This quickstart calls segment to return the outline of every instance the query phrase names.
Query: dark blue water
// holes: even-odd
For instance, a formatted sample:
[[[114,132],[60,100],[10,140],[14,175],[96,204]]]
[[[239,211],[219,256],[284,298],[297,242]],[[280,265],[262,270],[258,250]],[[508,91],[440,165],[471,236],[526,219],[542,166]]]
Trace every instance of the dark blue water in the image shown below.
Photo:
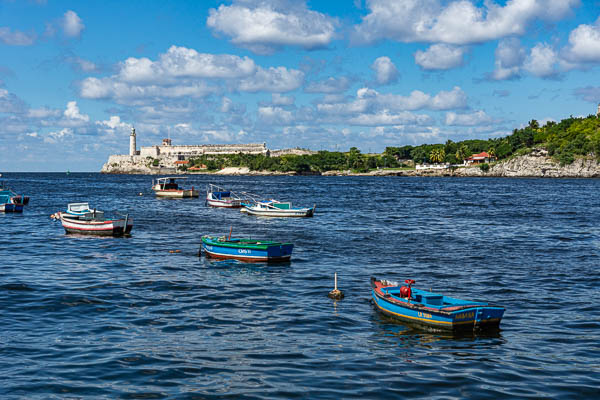
[[[236,211],[206,208],[203,200],[157,200],[150,193],[151,177],[83,174],[3,174],[11,187],[33,197],[23,215],[0,214],[0,398],[345,398],[589,398],[600,394],[600,256],[600,180],[319,177],[190,177],[189,184],[203,189],[208,182],[291,201],[299,205],[318,205],[314,219],[259,219]],[[369,277],[374,276],[400,281],[413,277],[419,286],[456,297],[499,303],[507,308],[499,333],[455,336],[419,331],[379,316],[370,301]],[[201,234],[227,235],[231,226],[235,235],[295,242],[291,264],[272,266],[209,261],[197,256]],[[75,201],[88,201],[98,209],[127,211],[135,220],[131,238],[95,238],[70,236],[48,216]],[[347,298],[337,303],[327,298],[336,270]]]

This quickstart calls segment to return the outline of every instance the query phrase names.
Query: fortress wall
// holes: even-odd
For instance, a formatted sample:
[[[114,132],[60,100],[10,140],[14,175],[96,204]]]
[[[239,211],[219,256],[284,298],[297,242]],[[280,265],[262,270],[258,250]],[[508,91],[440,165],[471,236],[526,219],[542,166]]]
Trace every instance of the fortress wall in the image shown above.
[[[268,150],[263,142],[262,144],[235,144],[213,145],[187,145],[165,146],[154,146],[142,147],[140,153],[143,156],[150,156],[154,158],[161,156],[183,155],[186,156],[199,156],[205,154],[229,154],[243,152],[241,153],[258,154],[266,154]]]

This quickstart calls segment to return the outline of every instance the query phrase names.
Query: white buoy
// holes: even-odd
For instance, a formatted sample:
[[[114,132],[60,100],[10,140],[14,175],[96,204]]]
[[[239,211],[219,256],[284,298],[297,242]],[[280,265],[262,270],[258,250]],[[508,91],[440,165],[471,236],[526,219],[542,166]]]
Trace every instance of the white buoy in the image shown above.
[[[328,297],[329,297],[336,300],[340,300],[345,297],[342,291],[338,290],[337,283],[337,272],[335,272],[334,275],[334,291],[333,289],[330,293],[329,291]]]

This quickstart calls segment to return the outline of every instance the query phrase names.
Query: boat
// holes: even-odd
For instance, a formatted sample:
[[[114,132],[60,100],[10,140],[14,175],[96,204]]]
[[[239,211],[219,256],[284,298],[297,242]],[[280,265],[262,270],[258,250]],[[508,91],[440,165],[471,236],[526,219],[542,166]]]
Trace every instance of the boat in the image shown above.
[[[307,208],[293,207],[291,202],[283,202],[272,199],[265,201],[257,201],[252,204],[242,203],[243,207],[241,211],[251,215],[274,217],[313,217],[316,205],[311,208]]]
[[[199,197],[199,192],[193,187],[190,189],[181,189],[175,180],[180,180],[187,179],[187,177],[163,177],[161,178],[157,178],[155,182],[153,179],[152,185],[152,189],[154,190],[157,197],[170,198],[186,198]]]
[[[209,184],[207,188],[206,203],[210,206],[214,207],[231,208],[238,208],[242,207],[242,202],[248,201],[235,193],[213,184]]]
[[[248,262],[284,262],[290,260],[294,244],[265,240],[260,240],[244,238],[234,238],[222,236],[220,237],[206,235],[202,237],[201,251],[209,258],[224,259],[233,259]]]
[[[104,212],[89,207],[89,203],[69,203],[65,212],[57,212],[50,217],[60,221],[67,234],[72,233],[88,235],[107,236],[122,236],[130,233],[133,226],[133,219],[127,214],[122,218],[106,218]]]
[[[3,181],[0,181],[0,212],[22,212],[25,205],[29,204],[29,196],[20,195],[16,193],[7,187],[5,185]]]
[[[371,277],[372,297],[375,305],[379,311],[388,316],[401,321],[412,323],[437,330],[467,330],[498,329],[505,307],[493,305],[484,302],[477,302],[458,299],[411,287],[416,281],[409,279],[405,280],[406,285],[399,286],[398,283],[385,280],[381,280]]]

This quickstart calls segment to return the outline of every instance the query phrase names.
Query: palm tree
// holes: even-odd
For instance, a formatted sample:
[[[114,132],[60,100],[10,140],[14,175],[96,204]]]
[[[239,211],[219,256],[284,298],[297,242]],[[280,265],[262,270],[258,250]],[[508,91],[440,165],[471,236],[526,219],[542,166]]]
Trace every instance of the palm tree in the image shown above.
[[[455,155],[458,160],[461,161],[468,157],[469,150],[467,146],[463,144],[457,149],[457,150]]]
[[[491,147],[488,151],[488,156],[489,154],[491,160],[492,156],[494,158],[496,158],[496,152],[495,148]]]
[[[442,163],[445,158],[445,150],[442,148],[436,148],[431,151],[430,156],[429,158],[435,163]]]

